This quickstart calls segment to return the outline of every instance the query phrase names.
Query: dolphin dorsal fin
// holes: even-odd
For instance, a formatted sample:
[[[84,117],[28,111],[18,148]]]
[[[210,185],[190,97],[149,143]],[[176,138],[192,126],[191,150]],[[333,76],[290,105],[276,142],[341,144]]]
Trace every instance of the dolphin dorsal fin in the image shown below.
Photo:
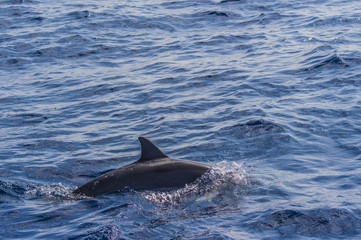
[[[155,159],[162,158],[167,158],[168,156],[166,155],[156,146],[149,140],[143,137],[139,137],[138,139],[139,139],[141,146],[141,156],[139,160],[138,161],[142,162]]]

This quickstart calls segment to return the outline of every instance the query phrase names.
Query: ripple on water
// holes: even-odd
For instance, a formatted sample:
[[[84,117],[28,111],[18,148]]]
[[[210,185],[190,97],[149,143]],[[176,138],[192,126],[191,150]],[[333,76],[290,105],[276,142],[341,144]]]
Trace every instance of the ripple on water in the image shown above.
[[[360,26],[359,5],[357,1],[260,1],[234,0],[126,1],[75,1],[1,0],[0,7],[0,199],[1,239],[137,239],[159,238],[196,239],[231,239],[294,238],[360,238],[360,229],[360,121],[361,117]],[[86,182],[113,168],[132,162],[140,154],[136,139],[140,135],[158,139],[166,151],[177,157],[209,163],[215,167],[195,183],[171,192],[136,192],[131,190],[92,198],[74,198],[71,193],[75,186]],[[258,185],[253,186],[250,175],[261,179]],[[241,163],[249,167],[246,173]]]
[[[361,226],[361,219],[346,209],[341,209],[334,208],[330,209],[300,210],[284,210],[276,211],[265,217],[266,220],[259,221],[255,223],[258,226],[265,229],[277,229],[283,237],[290,237],[296,234],[313,237],[322,236],[334,237],[347,236],[353,236],[359,233]]]

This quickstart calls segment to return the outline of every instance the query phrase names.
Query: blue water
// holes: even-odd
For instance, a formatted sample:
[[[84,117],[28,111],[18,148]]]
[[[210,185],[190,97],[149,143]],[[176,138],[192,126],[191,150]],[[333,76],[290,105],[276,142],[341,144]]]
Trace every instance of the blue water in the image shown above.
[[[336,0],[332,1],[307,0],[303,1],[220,0],[88,1],[1,0],[0,8],[0,239],[275,239],[279,238],[300,239],[361,239],[361,4],[357,1]],[[107,171],[129,164],[140,157],[138,136],[144,136],[155,142],[165,153],[174,158],[192,160],[212,165],[214,169],[189,186],[170,192],[138,192],[128,189],[116,194],[80,199],[70,194],[76,187]]]

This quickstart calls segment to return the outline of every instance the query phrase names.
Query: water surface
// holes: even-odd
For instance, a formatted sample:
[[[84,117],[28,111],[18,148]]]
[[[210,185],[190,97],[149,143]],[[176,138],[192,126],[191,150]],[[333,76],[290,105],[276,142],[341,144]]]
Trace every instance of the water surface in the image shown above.
[[[357,239],[361,238],[361,67],[361,6],[358,1],[253,1],[249,0],[199,1],[82,1],[2,0],[0,6],[0,238],[5,239],[272,239],[280,238]],[[125,165],[139,158],[138,136],[145,136],[154,141],[165,153],[174,158],[194,160],[214,166],[213,170],[193,184],[172,192],[138,192],[128,189],[120,193],[76,200],[70,193],[73,189],[105,172]]]

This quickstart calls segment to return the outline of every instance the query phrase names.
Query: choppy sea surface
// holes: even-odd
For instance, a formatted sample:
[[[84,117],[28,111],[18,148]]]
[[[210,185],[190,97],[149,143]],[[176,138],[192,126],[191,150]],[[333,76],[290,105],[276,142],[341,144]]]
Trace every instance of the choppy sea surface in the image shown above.
[[[0,239],[7,239],[328,239],[361,239],[361,4],[356,0],[315,1],[223,0],[176,0],[88,1],[0,0]],[[196,161],[212,165],[213,169],[195,182],[181,189],[168,192],[139,192],[128,189],[121,192],[90,198],[76,198],[70,193],[78,186],[108,171],[138,160],[140,152],[138,136],[148,137],[171,157]]]

